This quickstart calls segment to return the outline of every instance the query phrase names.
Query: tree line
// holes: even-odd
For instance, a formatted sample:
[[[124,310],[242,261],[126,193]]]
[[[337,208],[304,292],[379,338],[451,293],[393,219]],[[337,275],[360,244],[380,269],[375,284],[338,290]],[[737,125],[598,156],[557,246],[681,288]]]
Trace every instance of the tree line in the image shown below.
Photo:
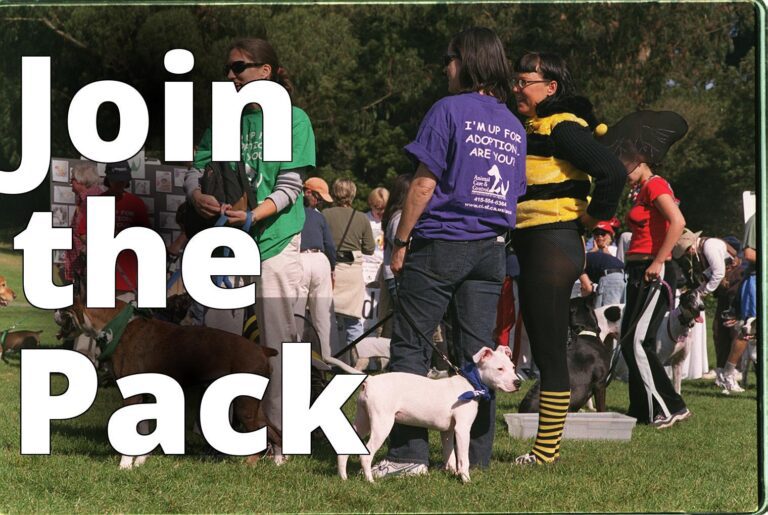
[[[757,173],[756,146],[756,10],[750,3],[527,4],[163,6],[8,7],[0,9],[0,66],[0,169],[14,169],[20,161],[21,56],[50,55],[52,62],[52,156],[78,157],[67,132],[67,110],[72,96],[87,83],[106,79],[123,81],[135,87],[147,101],[151,119],[146,155],[163,158],[163,89],[165,80],[195,81],[194,115],[196,139],[211,122],[211,81],[226,80],[221,71],[229,42],[240,35],[269,38],[296,85],[295,103],[310,114],[317,140],[318,174],[329,181],[342,176],[356,179],[360,200],[375,186],[388,186],[397,174],[414,170],[401,148],[414,137],[420,121],[432,103],[447,93],[442,58],[451,35],[470,26],[489,26],[499,34],[512,61],[526,50],[551,50],[566,57],[580,93],[592,100],[599,119],[610,126],[627,113],[640,109],[675,110],[689,121],[689,134],[669,152],[663,173],[671,182],[690,227],[713,235],[742,234],[741,191],[755,189]],[[48,210],[48,188],[45,184],[28,195],[0,199],[6,209],[2,224],[16,227],[25,225],[33,209]],[[187,48],[196,58],[195,68],[186,76],[173,76],[163,68],[163,55],[171,48]],[[102,139],[115,138],[119,125],[117,110],[107,104],[99,111],[98,124]]]

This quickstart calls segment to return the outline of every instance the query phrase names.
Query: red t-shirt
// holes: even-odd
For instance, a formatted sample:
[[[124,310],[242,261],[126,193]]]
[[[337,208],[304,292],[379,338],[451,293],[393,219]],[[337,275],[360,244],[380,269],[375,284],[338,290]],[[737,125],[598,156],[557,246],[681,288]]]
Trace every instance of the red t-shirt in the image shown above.
[[[115,235],[126,228],[139,226],[144,227],[151,227],[146,207],[143,201],[138,197],[128,192],[124,192],[115,202]],[[124,250],[118,256],[116,270],[116,290],[121,291],[136,291],[138,284],[138,265],[135,253],[129,250]],[[77,231],[78,235],[86,234],[87,228],[87,216],[82,216]],[[106,196],[110,193],[103,193],[102,196]]]
[[[627,222],[631,230],[632,236],[627,254],[641,254],[656,255],[662,245],[670,224],[653,203],[661,194],[668,194],[679,204],[668,182],[659,176],[652,176],[642,186],[636,198],[633,206],[627,214]]]

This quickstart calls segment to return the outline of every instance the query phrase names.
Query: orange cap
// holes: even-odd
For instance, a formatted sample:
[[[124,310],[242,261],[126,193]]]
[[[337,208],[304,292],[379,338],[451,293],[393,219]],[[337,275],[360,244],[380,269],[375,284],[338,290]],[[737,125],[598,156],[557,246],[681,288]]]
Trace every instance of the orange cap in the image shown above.
[[[327,183],[322,179],[318,177],[311,177],[305,181],[304,188],[320,195],[321,198],[327,202],[333,202],[333,199],[329,192],[329,188]]]

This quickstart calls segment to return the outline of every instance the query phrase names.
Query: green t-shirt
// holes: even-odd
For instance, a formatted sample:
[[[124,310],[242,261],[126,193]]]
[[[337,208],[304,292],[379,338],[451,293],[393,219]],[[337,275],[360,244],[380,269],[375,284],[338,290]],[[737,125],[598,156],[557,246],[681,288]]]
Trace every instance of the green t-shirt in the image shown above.
[[[241,123],[241,156],[245,165],[258,203],[262,202],[273,192],[279,171],[315,166],[315,139],[311,123],[306,113],[300,108],[292,106],[292,162],[266,162],[262,160],[263,136],[263,115],[260,109],[244,111]],[[269,218],[262,220],[251,229],[251,233],[259,246],[262,261],[279,254],[294,236],[302,231],[305,217],[303,205],[303,196],[299,195],[295,203]],[[212,159],[212,137],[210,127],[203,136],[194,157],[194,166],[202,170]],[[230,162],[230,166],[234,171],[237,165]]]

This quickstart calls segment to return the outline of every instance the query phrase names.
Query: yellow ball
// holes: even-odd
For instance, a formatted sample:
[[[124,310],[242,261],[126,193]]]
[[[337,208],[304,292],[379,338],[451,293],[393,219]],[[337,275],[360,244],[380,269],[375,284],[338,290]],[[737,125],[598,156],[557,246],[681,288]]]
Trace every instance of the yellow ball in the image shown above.
[[[595,127],[594,132],[595,135],[600,137],[605,135],[607,133],[608,129],[607,125],[603,123],[601,123]]]

